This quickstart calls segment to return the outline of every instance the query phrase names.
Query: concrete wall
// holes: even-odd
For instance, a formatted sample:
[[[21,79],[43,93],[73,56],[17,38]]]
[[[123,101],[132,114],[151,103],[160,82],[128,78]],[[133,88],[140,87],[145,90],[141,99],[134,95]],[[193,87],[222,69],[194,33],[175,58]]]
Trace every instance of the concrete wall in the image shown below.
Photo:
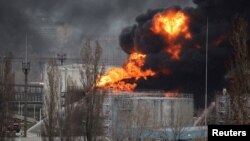
[[[136,116],[138,120],[143,120],[145,121],[143,126],[158,128],[173,126],[179,122],[181,122],[182,126],[185,126],[192,125],[193,121],[193,99],[189,98],[178,98],[158,97],[133,97],[135,98],[130,98],[133,102],[132,101],[133,116]],[[140,124],[140,121],[137,122]],[[142,117],[144,118],[139,118]],[[142,125],[137,125],[140,126]]]
[[[183,127],[192,126],[193,122],[193,98],[183,98],[165,97],[141,96],[122,95],[118,96],[112,96],[112,101],[110,105],[111,111],[110,117],[109,117],[111,121],[110,125],[112,130],[112,136],[123,135],[127,137],[129,133],[129,129],[135,128],[140,129],[160,129],[174,127]]]

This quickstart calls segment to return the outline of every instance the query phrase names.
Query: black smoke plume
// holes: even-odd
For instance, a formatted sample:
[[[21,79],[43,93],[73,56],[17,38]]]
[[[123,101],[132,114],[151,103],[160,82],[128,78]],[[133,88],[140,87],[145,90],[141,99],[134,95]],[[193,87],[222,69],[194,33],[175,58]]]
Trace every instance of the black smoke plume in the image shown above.
[[[227,85],[225,77],[227,72],[227,65],[231,55],[232,55],[232,48],[228,40],[230,33],[232,20],[235,15],[239,15],[249,21],[250,19],[250,2],[245,0],[232,1],[224,0],[192,0],[197,5],[195,8],[191,7],[183,9],[177,6],[171,7],[164,9],[148,10],[145,14],[139,15],[136,19],[136,24],[123,29],[120,36],[120,46],[128,54],[136,50],[147,54],[146,64],[145,64],[144,69],[152,69],[156,71],[168,69],[172,72],[168,75],[160,74],[147,80],[141,80],[137,81],[138,85],[137,89],[156,89],[168,91],[174,91],[178,90],[185,93],[193,93],[196,101],[196,105],[201,106],[204,100],[203,100],[205,92],[205,56],[206,52],[205,47],[206,36],[207,18],[209,22],[208,55],[208,85],[209,99],[212,100],[215,91],[220,90]],[[153,16],[157,13],[169,9],[183,10],[190,18],[189,28],[192,35],[192,39],[184,42],[183,48],[178,61],[170,59],[170,56],[164,52],[163,48],[169,45],[161,36],[153,33],[150,29]],[[198,49],[196,45],[200,46]]]

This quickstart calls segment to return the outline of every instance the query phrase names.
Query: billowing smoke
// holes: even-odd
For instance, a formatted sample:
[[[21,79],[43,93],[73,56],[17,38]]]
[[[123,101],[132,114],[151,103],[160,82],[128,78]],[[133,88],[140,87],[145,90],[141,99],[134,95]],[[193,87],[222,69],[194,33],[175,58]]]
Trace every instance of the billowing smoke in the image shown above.
[[[156,89],[170,91],[179,91],[187,93],[193,93],[197,102],[196,105],[201,105],[205,90],[205,56],[206,52],[205,48],[207,21],[207,17],[209,22],[208,67],[208,83],[209,99],[211,100],[215,91],[221,89],[226,86],[226,81],[225,76],[227,72],[227,65],[231,55],[232,55],[232,48],[229,43],[228,36],[230,34],[231,24],[233,17],[238,14],[249,21],[250,9],[249,11],[250,2],[243,0],[236,1],[220,0],[194,0],[193,2],[198,6],[194,8],[185,8],[183,9],[177,6],[164,9],[149,10],[136,18],[136,24],[123,29],[120,36],[120,46],[125,52],[129,54],[134,51],[138,51],[147,55],[146,62],[143,69],[151,69],[155,71],[162,70],[170,70],[169,75],[162,74],[146,79],[148,80],[140,79],[137,82],[138,86],[137,89]],[[157,35],[150,29],[152,26],[152,21],[155,14],[160,12],[170,10],[168,9],[182,10],[190,17],[189,28],[192,35],[192,40],[184,40],[180,38],[175,41],[182,42],[183,47],[180,53],[180,59],[178,60],[172,59],[163,49],[170,45],[161,35]]]

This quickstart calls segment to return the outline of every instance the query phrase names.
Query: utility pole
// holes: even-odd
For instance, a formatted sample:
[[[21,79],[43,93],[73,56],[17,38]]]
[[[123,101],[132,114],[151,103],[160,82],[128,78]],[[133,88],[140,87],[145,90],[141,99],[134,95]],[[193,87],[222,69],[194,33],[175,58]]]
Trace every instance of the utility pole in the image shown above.
[[[59,116],[60,116],[59,118],[59,122],[60,132],[59,130],[60,139],[63,140],[62,131],[62,93],[60,89],[60,103]],[[57,59],[61,62],[61,66],[63,66],[63,64],[66,59],[66,54],[65,53],[63,54],[57,54]],[[66,68],[65,71],[66,73]]]
[[[206,72],[205,77],[205,126],[207,126],[207,82],[208,76],[207,75],[208,71],[207,73],[208,69],[207,71],[208,68],[208,64],[207,66],[208,60],[208,18],[207,20],[207,24],[206,39],[206,69],[205,74]]]
[[[208,19],[207,17],[207,22],[206,37],[206,63],[205,78],[205,111],[204,109],[205,113],[205,125],[207,128],[207,87],[208,81],[207,83],[208,79]],[[205,141],[207,140],[207,138],[205,135]],[[208,131],[207,133],[208,136]],[[208,130],[208,128],[206,129]]]
[[[27,137],[27,96],[28,92],[27,94],[28,84],[28,74],[30,70],[30,62],[27,61],[27,32],[26,34],[26,47],[25,58],[25,62],[22,63],[22,69],[25,76],[25,84],[24,95],[25,93],[24,98],[24,137]]]
[[[61,63],[62,66],[63,64],[66,59],[66,54],[65,53],[63,54],[57,54],[57,58]]]

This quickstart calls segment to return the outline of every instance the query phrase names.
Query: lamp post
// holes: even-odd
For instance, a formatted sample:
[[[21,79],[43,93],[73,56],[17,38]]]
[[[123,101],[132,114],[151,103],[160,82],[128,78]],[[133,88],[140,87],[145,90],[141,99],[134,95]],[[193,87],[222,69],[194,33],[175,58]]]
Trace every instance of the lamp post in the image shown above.
[[[208,18],[207,20],[207,24],[206,39],[206,65],[205,80],[205,126],[207,126],[207,85],[208,81],[207,83],[208,75],[207,77],[208,73],[208,69],[207,71],[208,67]]]
[[[205,73],[205,125],[207,128],[207,89],[208,85],[207,87],[208,81],[207,83],[208,79],[208,19],[207,17],[207,22],[206,37],[206,66],[205,70],[206,68]],[[207,138],[205,135],[205,141],[207,140]],[[207,133],[208,136],[208,131]],[[206,129],[208,130],[208,128]]]
[[[23,62],[22,65],[22,69],[25,76],[25,82],[24,97],[24,137],[27,137],[27,96],[28,92],[27,94],[28,84],[28,74],[30,70],[30,63],[28,62]]]

